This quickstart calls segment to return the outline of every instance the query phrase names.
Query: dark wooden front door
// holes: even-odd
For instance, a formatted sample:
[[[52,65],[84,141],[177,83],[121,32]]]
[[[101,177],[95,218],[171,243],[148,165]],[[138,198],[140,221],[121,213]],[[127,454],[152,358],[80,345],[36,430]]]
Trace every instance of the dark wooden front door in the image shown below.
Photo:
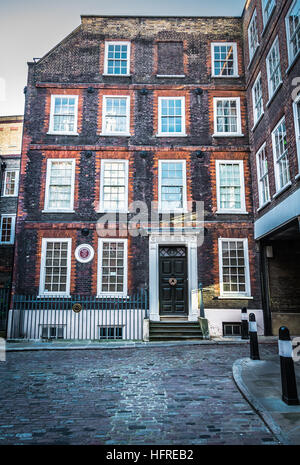
[[[185,315],[188,313],[187,290],[187,254],[186,247],[178,246],[159,247],[159,284],[160,306],[160,315]]]

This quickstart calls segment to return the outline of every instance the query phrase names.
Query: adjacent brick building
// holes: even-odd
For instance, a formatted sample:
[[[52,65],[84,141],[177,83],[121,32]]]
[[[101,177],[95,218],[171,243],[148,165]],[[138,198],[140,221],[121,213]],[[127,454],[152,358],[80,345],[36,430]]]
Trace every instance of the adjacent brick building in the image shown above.
[[[264,324],[259,269],[260,254],[254,239],[253,223],[257,215],[252,195],[256,180],[253,162],[253,122],[248,117],[251,107],[249,59],[247,53],[247,28],[252,6],[251,1],[241,18],[82,16],[81,25],[37,63],[30,63],[26,96],[15,263],[14,294],[35,294],[43,297],[65,295],[126,296],[143,288],[149,288],[151,321],[174,317],[196,322],[199,310],[194,303],[193,292],[202,281],[205,309],[212,335],[237,331],[241,307],[246,306],[256,313],[259,333],[264,333]],[[127,227],[135,217],[137,204],[132,211],[132,201],[146,203],[150,215],[141,222],[139,234],[128,234]],[[194,202],[201,202],[204,207],[204,230],[194,216],[198,207]],[[109,213],[115,214],[106,235],[102,219]],[[156,221],[151,223],[150,212],[156,212]],[[182,230],[180,226],[182,219],[190,218]]]
[[[300,333],[300,231],[299,227],[300,207],[300,68],[299,60],[300,40],[300,0],[286,1],[266,1],[254,0],[247,3],[245,10],[243,23],[244,29],[246,84],[249,116],[249,136],[251,148],[251,157],[255,239],[261,252],[262,293],[266,332],[277,334],[280,326],[285,323],[295,335]]]
[[[0,118],[0,161],[1,165],[0,182],[1,197],[0,198],[0,217],[1,221],[0,226],[0,287],[10,287],[12,278],[15,221],[17,210],[18,186],[20,164],[23,122],[23,116],[4,116]]]

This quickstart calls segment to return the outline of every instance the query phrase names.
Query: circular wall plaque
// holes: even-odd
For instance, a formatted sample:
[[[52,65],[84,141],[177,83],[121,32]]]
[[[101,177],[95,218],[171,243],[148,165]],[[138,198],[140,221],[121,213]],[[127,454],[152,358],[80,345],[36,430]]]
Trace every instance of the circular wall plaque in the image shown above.
[[[78,261],[82,263],[87,263],[91,261],[93,259],[94,255],[94,251],[93,247],[88,244],[82,244],[78,246],[75,251],[75,256],[77,260]]]
[[[78,303],[74,303],[76,304],[73,304],[72,309],[75,313],[80,313],[82,309],[82,305]]]

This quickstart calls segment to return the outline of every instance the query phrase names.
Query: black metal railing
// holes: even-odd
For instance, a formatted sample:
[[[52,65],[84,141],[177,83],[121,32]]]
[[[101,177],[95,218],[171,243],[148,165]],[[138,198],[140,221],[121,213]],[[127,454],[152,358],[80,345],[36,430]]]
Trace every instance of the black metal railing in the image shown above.
[[[29,295],[14,295],[11,309],[8,316],[7,339],[52,339],[85,340],[116,339],[137,340],[143,339],[143,320],[148,316],[148,292],[142,289],[135,294],[125,297],[104,296],[106,297],[74,295],[70,297],[59,296],[51,297],[41,297]]]
[[[11,290],[8,286],[4,288],[0,288],[0,331],[6,331],[7,317],[9,308],[10,300]]]

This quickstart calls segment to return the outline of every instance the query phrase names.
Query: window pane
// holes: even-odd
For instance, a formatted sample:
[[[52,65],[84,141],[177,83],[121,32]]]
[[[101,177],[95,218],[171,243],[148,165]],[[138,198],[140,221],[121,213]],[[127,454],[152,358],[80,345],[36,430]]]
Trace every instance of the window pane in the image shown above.
[[[3,216],[2,218],[1,225],[1,242],[4,243],[10,243],[12,240],[12,230],[13,218],[11,217],[7,217]]]
[[[129,57],[128,48],[128,44],[122,44],[124,45],[116,44],[109,44],[107,51],[107,73],[117,75],[125,75],[128,73]]]
[[[282,120],[282,121],[273,132],[273,148],[275,155],[276,160],[275,165],[277,176],[277,184],[278,190],[285,186],[290,180],[287,143],[287,136],[286,132],[285,119]]]
[[[245,264],[244,249],[244,245],[243,241],[230,241],[222,240],[222,266],[223,288],[223,292],[241,293],[245,293]],[[239,258],[241,251],[243,256]]]
[[[67,96],[63,98],[61,97],[55,97],[54,109],[53,120],[53,130],[56,132],[75,132],[75,123],[76,103],[76,99],[73,97],[67,97]]]
[[[179,209],[183,208],[183,194],[184,184],[183,163],[165,162],[161,162],[161,206],[163,210],[168,210]]]
[[[14,196],[16,191],[16,171],[7,171],[5,177],[4,195],[9,196]]]
[[[127,204],[126,191],[127,178],[126,177],[126,167],[125,162],[115,160],[115,162],[104,162],[103,165],[104,172],[103,175],[103,183],[102,190],[103,202],[103,206],[104,210],[112,211],[116,211],[125,210]]]
[[[183,133],[183,124],[182,115],[183,111],[182,104],[182,99],[160,99],[161,115],[161,133]]]
[[[289,31],[289,40],[290,58],[291,62],[296,56],[300,49],[300,0],[296,0],[289,14],[287,22],[288,27]]]
[[[277,38],[269,53],[267,60],[268,69],[269,85],[270,94],[269,98],[273,95],[279,85],[281,81],[280,57],[279,50],[279,42]]]
[[[234,50],[232,45],[228,45],[224,44],[224,45],[213,45],[214,63],[214,74],[218,76],[231,76],[235,75],[235,63]]]
[[[72,161],[53,161],[50,165],[50,178],[48,196],[48,208],[53,210],[66,209],[70,209],[72,200],[71,197],[72,190],[73,170],[73,165]]]
[[[67,289],[67,260],[66,261],[68,246],[68,242],[53,242],[49,241],[46,245],[45,277],[44,289],[46,293],[47,292],[51,293],[55,292],[60,293],[65,293]]]
[[[124,133],[128,132],[127,109],[127,98],[105,98],[105,112],[104,133]]]
[[[124,291],[124,265],[125,265],[123,260],[116,260],[116,256],[120,253],[124,254],[124,242],[115,242],[103,242],[102,255],[102,287],[101,292],[110,292],[115,293]]]
[[[217,100],[217,108],[216,106],[217,113],[216,117],[217,127],[217,133],[238,133],[238,125],[237,104],[236,100],[229,100],[222,99],[224,100]]]
[[[227,210],[241,209],[241,192],[240,165],[232,163],[220,163],[219,166],[220,193],[220,208]]]

